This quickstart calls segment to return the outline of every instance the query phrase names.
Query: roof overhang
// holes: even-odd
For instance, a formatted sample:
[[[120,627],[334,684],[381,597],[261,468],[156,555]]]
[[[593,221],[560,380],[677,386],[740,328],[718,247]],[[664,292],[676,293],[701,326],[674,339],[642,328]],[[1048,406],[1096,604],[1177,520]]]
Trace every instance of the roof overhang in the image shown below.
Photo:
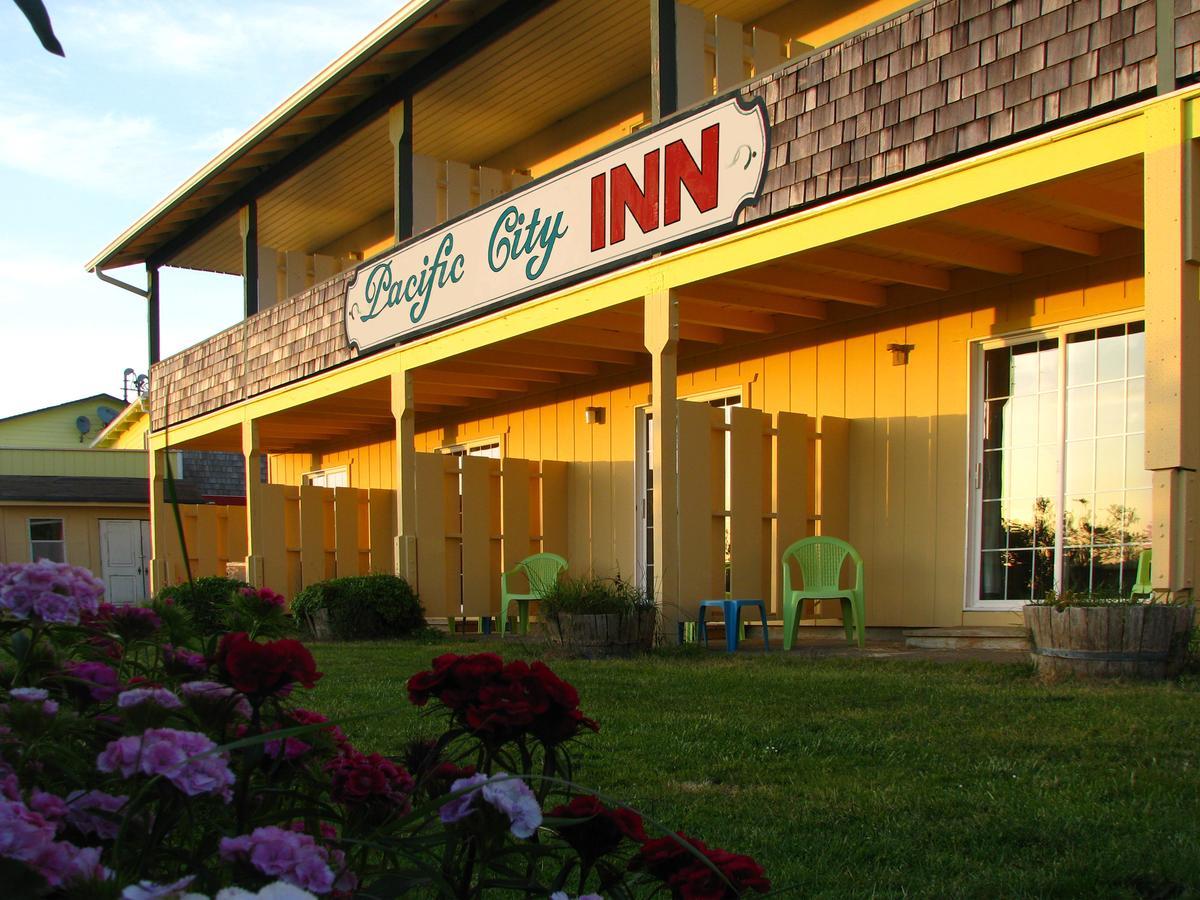
[[[394,79],[404,75],[499,4],[496,0],[411,0],[346,53],[342,55],[134,223],[85,265],[89,271],[110,269],[147,261],[154,253],[235,196],[267,167],[277,162]]]

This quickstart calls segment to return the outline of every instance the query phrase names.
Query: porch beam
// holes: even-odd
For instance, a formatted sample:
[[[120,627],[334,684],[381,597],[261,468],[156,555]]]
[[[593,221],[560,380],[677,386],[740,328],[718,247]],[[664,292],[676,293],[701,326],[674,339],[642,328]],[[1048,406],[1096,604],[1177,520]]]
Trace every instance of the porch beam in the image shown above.
[[[152,596],[157,594],[168,582],[166,543],[169,538],[169,522],[165,521],[162,512],[166,509],[165,500],[165,459],[167,450],[151,450],[148,455],[149,497],[149,511],[151,536],[150,591]]]
[[[638,335],[625,332],[613,331],[602,328],[589,327],[582,324],[560,324],[538,333],[538,338],[554,343],[561,343],[579,345],[586,348],[607,349],[619,351],[634,351],[642,348],[642,340]]]
[[[702,284],[692,284],[676,289],[681,300],[697,300],[708,303],[725,304],[762,312],[814,319],[826,319],[828,302],[807,297],[793,297],[712,282]]]
[[[1084,184],[1077,181],[1069,181],[1040,187],[1034,192],[1038,198],[1063,211],[1080,214],[1119,226],[1143,229],[1145,216],[1142,198],[1120,192],[1108,190],[1093,184]]]
[[[813,297],[872,307],[885,306],[887,297],[885,288],[876,284],[800,269],[787,260],[781,260],[779,265],[764,266],[735,272],[720,280],[736,285],[766,289],[774,293],[788,296]]]
[[[651,453],[654,481],[652,517],[654,550],[654,584],[646,586],[654,595],[669,636],[683,617],[679,594],[679,572],[680,562],[678,504],[677,399],[679,302],[673,291],[663,290],[645,296],[645,347],[651,358],[651,414],[653,418]]]
[[[471,398],[449,394],[444,394],[425,392],[418,392],[414,389],[415,402],[432,403],[441,406],[466,407],[475,403],[477,399],[491,399],[489,398]]]
[[[249,318],[259,311],[259,264],[257,209],[256,201],[251,197],[239,211],[239,228],[242,244],[242,265],[244,318]]]
[[[675,0],[647,0],[650,4],[651,48],[651,105],[652,121],[657,122],[678,110],[677,74],[677,43],[675,13]]]
[[[550,354],[533,349],[538,345],[527,343],[515,347],[505,344],[505,350],[479,351],[472,352],[468,361],[472,364],[515,370],[534,370],[556,374],[585,375],[597,375],[600,369],[596,362],[584,359],[549,355],[557,351],[557,346],[545,345],[551,347]]]
[[[506,376],[477,374],[430,368],[423,368],[418,371],[419,376],[418,385],[435,385],[481,387],[491,388],[500,391],[512,391],[521,392],[529,389],[530,382],[511,375]]]
[[[1017,275],[1024,270],[1020,253],[1006,248],[991,246],[977,241],[923,228],[906,226],[901,228],[875,232],[855,238],[853,242],[885,250],[903,253],[927,260],[1002,274]]]
[[[1194,349],[1200,341],[1200,260],[1191,245],[1198,214],[1194,186],[1197,169],[1196,143],[1187,137],[1184,104],[1166,101],[1147,110],[1144,168],[1145,225],[1144,242],[1145,276],[1145,469],[1152,471],[1153,549],[1152,584],[1155,591],[1169,599],[1193,595],[1197,580],[1196,523],[1199,501],[1196,469],[1200,464],[1200,419],[1194,413],[1200,403],[1200,359]]]
[[[642,313],[630,311],[622,308],[615,308],[590,315],[587,320],[591,324],[636,334],[641,333],[644,327]],[[680,321],[679,326],[679,335],[681,339],[717,345],[724,343],[726,338],[721,328],[706,324]]]
[[[493,399],[501,395],[502,391],[475,386],[461,385],[427,384],[414,378],[414,390],[418,397],[441,394],[480,399]]]
[[[413,186],[413,130],[411,97],[407,97],[391,108],[388,115],[389,137],[393,152],[393,230],[396,243],[412,237],[414,227]]]
[[[632,364],[637,358],[630,350],[630,337],[617,331],[603,331],[597,328],[585,328],[581,325],[556,325],[534,333],[538,336],[511,342],[512,346],[533,348],[536,353],[561,354],[576,359],[588,359],[597,362],[628,362]]]
[[[825,248],[808,252],[793,258],[797,267],[813,266],[832,269],[846,273],[853,273],[892,282],[941,291],[949,291],[951,284],[948,270],[841,248]]]
[[[391,407],[394,421],[396,449],[395,458],[396,509],[395,540],[393,557],[396,574],[406,579],[414,589],[418,590],[416,515],[416,479],[415,414],[419,405],[415,402],[412,372],[402,368],[390,377]]]
[[[761,334],[773,333],[777,327],[775,319],[770,315],[750,310],[738,309],[720,303],[692,298],[680,298],[681,317],[689,325],[693,324],[710,325],[736,331]]]
[[[434,371],[449,375],[464,375],[497,376],[501,378],[515,378],[527,382],[538,382],[544,384],[557,384],[562,380],[557,373],[544,371],[530,367],[523,367],[520,360],[514,360],[511,367],[491,363],[477,362],[467,359],[457,359],[450,365],[428,369],[424,371]]]
[[[1004,237],[1031,242],[1083,255],[1095,257],[1101,254],[1100,236],[1096,233],[1074,228],[1039,218],[1003,210],[975,207],[949,211],[940,218],[956,224]]]

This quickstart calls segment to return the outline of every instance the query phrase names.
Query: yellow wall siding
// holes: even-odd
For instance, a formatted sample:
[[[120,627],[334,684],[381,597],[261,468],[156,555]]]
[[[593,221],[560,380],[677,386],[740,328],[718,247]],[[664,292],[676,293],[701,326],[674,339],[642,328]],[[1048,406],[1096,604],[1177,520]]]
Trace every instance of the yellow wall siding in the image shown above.
[[[14,417],[0,422],[0,446],[15,447],[56,447],[68,449],[86,448],[88,443],[96,437],[104,427],[97,415],[97,408],[102,405],[109,406],[119,411],[120,403],[114,404],[100,396]],[[81,442],[75,423],[78,416],[87,416],[91,423],[91,429]]]
[[[126,519],[149,520],[148,506],[122,506],[68,507],[47,504],[36,506],[0,506],[0,562],[31,562],[28,522],[32,518],[63,518],[66,559],[68,563],[89,569],[99,577],[101,573],[99,523],[101,519]]]
[[[146,478],[148,473],[148,457],[146,452],[127,450],[69,449],[21,449],[0,447],[0,475],[134,477]]]
[[[871,316],[830,324],[786,338],[768,338],[760,347],[714,351],[679,377],[679,397],[729,390],[742,392],[745,404],[771,412],[790,411],[815,417],[837,416],[849,419],[849,538],[867,560],[868,620],[879,627],[1015,623],[1015,613],[963,613],[967,489],[969,341],[1142,307],[1142,260],[1132,241],[1111,258],[993,286],[987,278],[965,277],[965,288],[934,303],[889,308]],[[505,456],[569,461],[567,492],[571,516],[567,551],[573,571],[632,574],[635,566],[635,427],[637,406],[648,403],[649,387],[645,383],[613,384],[611,379],[591,387],[552,390],[530,398],[530,407],[496,408],[493,414],[417,432],[416,450],[426,452],[453,445],[500,437]],[[357,448],[320,454],[322,467],[350,463],[353,487],[394,487],[394,444],[387,440]],[[309,455],[274,458],[271,477],[296,484]],[[892,366],[888,343],[915,344],[907,366]],[[605,407],[605,424],[584,424],[584,407]]]

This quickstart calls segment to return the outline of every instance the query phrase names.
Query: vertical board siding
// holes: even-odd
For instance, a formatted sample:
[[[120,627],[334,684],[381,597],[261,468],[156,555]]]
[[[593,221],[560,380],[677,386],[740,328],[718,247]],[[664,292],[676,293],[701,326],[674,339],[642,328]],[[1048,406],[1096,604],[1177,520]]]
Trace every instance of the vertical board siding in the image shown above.
[[[463,614],[469,617],[494,615],[499,609],[493,609],[491,601],[493,575],[498,576],[499,565],[492,566],[492,554],[493,534],[500,529],[493,530],[493,517],[499,514],[499,503],[493,503],[493,471],[498,470],[499,460],[468,456],[461,458],[462,508],[461,538],[463,583],[462,594]],[[418,546],[423,538],[418,531]]]
[[[720,599],[724,593],[724,518],[715,512],[724,508],[724,439],[722,411],[704,404],[681,401],[678,405],[679,448],[687,448],[687,466],[680,466],[678,495],[680,522],[679,531],[683,557],[688,564],[681,567],[679,581],[681,617],[695,620],[700,599]]]
[[[368,494],[369,516],[368,529],[369,571],[374,574],[391,574],[395,572],[396,504],[396,496],[394,490],[371,489]]]

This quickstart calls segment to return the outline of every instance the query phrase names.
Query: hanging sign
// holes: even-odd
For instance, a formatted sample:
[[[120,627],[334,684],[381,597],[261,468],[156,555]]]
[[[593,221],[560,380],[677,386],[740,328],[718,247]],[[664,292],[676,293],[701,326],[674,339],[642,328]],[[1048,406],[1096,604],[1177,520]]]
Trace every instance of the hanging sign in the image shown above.
[[[348,343],[362,349],[402,342],[648,256],[734,226],[742,209],[758,201],[764,180],[768,134],[767,113],[761,98],[751,101],[735,96],[709,105],[688,116],[638,133],[615,147],[527,185],[359,266],[347,287],[344,315]]]

